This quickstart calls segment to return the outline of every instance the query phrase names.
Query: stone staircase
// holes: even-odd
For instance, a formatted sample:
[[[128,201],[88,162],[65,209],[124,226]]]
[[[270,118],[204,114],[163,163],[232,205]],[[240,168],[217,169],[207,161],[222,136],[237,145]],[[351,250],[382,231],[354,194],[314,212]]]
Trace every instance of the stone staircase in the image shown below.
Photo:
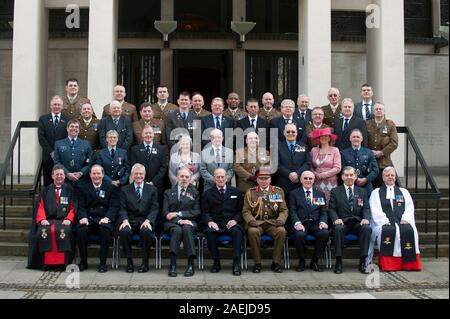
[[[6,209],[6,230],[3,230],[3,221],[2,210],[0,210],[0,256],[27,256],[29,229],[31,225],[32,205],[31,199],[22,199],[15,199],[11,202],[8,198]],[[435,201],[428,202],[428,233],[425,232],[425,202],[420,202],[416,204],[416,223],[419,230],[419,236],[421,253],[422,257],[434,257],[435,253],[435,238],[436,222]],[[439,218],[439,257],[449,257],[449,192],[447,188],[446,190],[441,190],[443,194],[440,203]],[[358,258],[358,249],[357,245],[351,244],[344,250],[344,258]],[[291,264],[296,263],[297,257],[293,243],[291,243],[289,253],[291,257]],[[231,256],[231,248],[224,246],[221,250],[223,259]],[[92,245],[90,249],[90,256],[98,256],[98,246]],[[263,250],[263,258],[271,259],[271,247]],[[162,249],[162,258],[168,258],[168,245],[166,242]],[[209,253],[205,246],[205,260],[211,259]],[[252,263],[250,250],[248,252],[249,263]],[[308,249],[308,253],[312,254],[312,249]]]

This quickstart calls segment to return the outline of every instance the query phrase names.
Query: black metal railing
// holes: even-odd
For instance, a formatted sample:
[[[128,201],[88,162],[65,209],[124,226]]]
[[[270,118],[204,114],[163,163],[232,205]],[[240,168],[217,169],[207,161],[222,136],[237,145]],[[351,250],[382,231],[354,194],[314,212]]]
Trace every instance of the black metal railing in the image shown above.
[[[404,182],[403,187],[408,189],[415,203],[415,207],[417,207],[418,202],[423,202],[425,206],[425,233],[429,233],[429,209],[432,209],[429,206],[430,202],[435,201],[436,218],[435,221],[436,225],[435,242],[435,258],[439,258],[439,210],[441,195],[441,193],[427,164],[419,147],[409,127],[401,126],[397,128],[398,133],[406,134],[405,164],[404,177]],[[412,154],[414,165],[410,165],[410,149],[414,150]]]
[[[10,205],[13,205],[13,198],[28,198],[32,199],[33,205],[33,211],[34,209],[36,192],[41,186],[41,176],[42,164],[40,159],[31,187],[18,187],[21,183],[21,143],[22,129],[29,128],[38,128],[38,121],[20,121],[17,125],[8,150],[0,170],[0,180],[1,184],[0,189],[0,198],[2,198],[2,220],[3,230],[6,230],[6,214],[7,200],[10,199]],[[17,160],[14,155],[17,149]],[[17,173],[15,176],[15,170],[17,167]]]

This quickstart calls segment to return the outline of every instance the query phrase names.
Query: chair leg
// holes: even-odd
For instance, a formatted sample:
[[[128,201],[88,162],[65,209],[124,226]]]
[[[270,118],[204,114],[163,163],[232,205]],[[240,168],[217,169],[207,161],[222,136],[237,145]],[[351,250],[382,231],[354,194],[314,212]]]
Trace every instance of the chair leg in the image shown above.
[[[246,271],[248,268],[248,264],[247,247],[247,239],[245,235],[243,239],[244,251],[243,249],[244,255],[244,264]]]
[[[114,269],[115,267],[115,260],[116,256],[115,252],[116,246],[115,248],[116,244],[116,238],[113,237],[112,253],[111,268]]]
[[[158,270],[159,268],[159,244],[158,237],[155,236],[155,269]]]
[[[283,246],[283,253],[284,263],[284,267],[285,269],[289,269],[289,264],[287,248],[288,246],[287,240],[288,242],[287,236],[285,239],[285,242]]]
[[[161,269],[162,258],[161,254],[162,256],[162,235],[161,237],[157,237],[158,245],[158,260],[157,265],[158,263],[158,269]]]

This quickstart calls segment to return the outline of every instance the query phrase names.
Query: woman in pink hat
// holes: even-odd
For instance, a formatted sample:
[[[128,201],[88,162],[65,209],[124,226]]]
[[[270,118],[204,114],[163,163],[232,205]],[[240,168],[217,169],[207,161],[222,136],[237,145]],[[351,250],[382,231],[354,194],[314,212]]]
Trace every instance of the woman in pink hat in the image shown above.
[[[338,148],[332,146],[338,137],[332,133],[333,129],[329,127],[326,128],[315,129],[311,132],[310,137],[313,142],[313,146],[318,146],[311,149],[311,169],[315,176],[315,185],[324,192],[328,203],[330,195],[332,189],[337,186],[337,176],[341,170],[341,156]]]

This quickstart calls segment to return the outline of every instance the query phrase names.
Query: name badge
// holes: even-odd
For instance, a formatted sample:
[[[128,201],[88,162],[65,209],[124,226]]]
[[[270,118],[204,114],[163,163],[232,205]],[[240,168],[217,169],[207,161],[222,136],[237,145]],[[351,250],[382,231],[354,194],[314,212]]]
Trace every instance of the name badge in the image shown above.
[[[71,160],[70,162],[70,166],[73,167],[75,166],[74,160]]]
[[[238,197],[235,195],[231,195],[230,198],[235,199]]]
[[[105,198],[105,191],[104,190],[100,190],[99,193],[99,197],[101,198]]]
[[[387,134],[388,133],[388,129],[385,125],[382,129],[382,134]]]
[[[122,157],[118,157],[118,165],[122,165],[122,159],[123,161]]]
[[[363,198],[359,197],[357,200],[357,204],[359,207],[363,207],[364,206],[364,202]]]

